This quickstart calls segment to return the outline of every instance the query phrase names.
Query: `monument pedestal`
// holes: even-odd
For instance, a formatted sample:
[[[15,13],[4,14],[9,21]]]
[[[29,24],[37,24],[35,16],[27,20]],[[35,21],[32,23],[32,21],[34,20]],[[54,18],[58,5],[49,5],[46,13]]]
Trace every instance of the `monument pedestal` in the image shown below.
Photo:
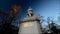
[[[20,24],[20,27],[19,34],[43,34],[41,33],[40,24],[40,20],[38,19],[34,16],[32,17],[28,17],[22,20]]]

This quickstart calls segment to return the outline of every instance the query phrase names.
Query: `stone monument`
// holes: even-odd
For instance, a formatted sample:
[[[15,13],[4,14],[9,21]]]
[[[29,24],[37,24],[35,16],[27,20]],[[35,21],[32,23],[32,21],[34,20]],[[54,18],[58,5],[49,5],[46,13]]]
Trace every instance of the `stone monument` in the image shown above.
[[[18,34],[42,34],[40,26],[40,20],[38,16],[34,16],[33,12],[31,7],[29,7],[27,15],[27,17],[26,17],[22,20],[20,22],[20,26]]]

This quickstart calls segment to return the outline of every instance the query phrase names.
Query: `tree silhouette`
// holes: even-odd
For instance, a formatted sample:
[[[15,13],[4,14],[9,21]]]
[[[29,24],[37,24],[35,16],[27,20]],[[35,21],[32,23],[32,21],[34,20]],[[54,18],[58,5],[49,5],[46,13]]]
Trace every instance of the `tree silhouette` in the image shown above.
[[[18,30],[18,28],[11,24],[13,20],[14,20],[20,16],[20,14],[18,17],[18,13],[21,13],[21,7],[19,6],[13,5],[11,11],[9,12],[1,12],[0,10],[0,15],[4,16],[2,18],[2,25],[1,32],[0,33],[3,34],[15,34],[13,33],[18,34],[16,33]],[[14,29],[15,28],[17,29]],[[15,31],[14,32],[14,30],[15,30]]]

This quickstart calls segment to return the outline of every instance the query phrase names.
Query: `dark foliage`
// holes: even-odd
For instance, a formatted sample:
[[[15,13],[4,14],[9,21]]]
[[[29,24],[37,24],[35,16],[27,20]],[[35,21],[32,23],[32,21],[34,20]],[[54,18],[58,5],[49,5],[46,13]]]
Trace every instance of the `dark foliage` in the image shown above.
[[[2,18],[1,24],[2,23],[0,26],[0,34],[18,34],[18,27],[14,26],[12,23],[12,22],[16,17],[21,9],[19,6],[13,5],[12,8],[12,10],[8,13],[0,11],[0,17]],[[20,11],[20,13],[21,13],[21,12]],[[1,16],[2,16],[3,17],[1,17]]]

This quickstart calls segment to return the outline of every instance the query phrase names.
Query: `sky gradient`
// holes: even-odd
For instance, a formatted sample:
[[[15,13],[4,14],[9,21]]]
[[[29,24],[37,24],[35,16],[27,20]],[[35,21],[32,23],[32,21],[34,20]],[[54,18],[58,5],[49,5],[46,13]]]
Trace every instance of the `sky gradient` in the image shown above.
[[[42,16],[44,16],[45,20],[47,17],[53,17],[55,21],[56,20],[57,20],[58,15],[59,17],[60,9],[60,0],[0,0],[0,10],[2,10],[6,12],[6,11],[10,11],[12,5],[16,4],[17,5],[21,6],[23,10],[22,13],[23,11],[22,15],[22,19],[24,17],[26,17],[27,11],[27,9],[30,7],[28,6],[32,6],[33,10],[33,11],[35,15],[38,14]],[[45,22],[44,24],[46,24]],[[17,20],[16,19],[16,21],[17,21]]]

